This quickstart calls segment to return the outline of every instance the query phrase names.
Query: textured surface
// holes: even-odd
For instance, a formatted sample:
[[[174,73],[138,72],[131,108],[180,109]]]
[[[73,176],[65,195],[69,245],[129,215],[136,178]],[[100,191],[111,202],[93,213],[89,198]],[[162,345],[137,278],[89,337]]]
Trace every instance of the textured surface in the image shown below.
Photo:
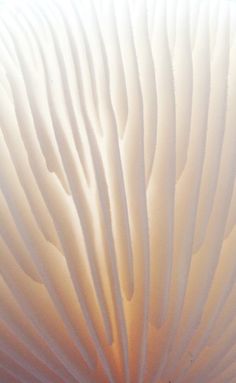
[[[24,1],[0,5],[0,216],[0,383],[236,383],[236,378],[236,141],[236,3],[232,1],[166,0]]]

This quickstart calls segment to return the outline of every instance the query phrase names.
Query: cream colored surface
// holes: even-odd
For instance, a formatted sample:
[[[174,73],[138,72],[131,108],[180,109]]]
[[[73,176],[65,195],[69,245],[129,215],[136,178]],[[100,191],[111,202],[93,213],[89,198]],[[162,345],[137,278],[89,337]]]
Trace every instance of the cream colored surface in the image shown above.
[[[43,0],[18,2],[7,1],[0,4],[0,328],[0,383],[236,383],[236,191],[235,185],[236,165],[236,2],[226,0]]]

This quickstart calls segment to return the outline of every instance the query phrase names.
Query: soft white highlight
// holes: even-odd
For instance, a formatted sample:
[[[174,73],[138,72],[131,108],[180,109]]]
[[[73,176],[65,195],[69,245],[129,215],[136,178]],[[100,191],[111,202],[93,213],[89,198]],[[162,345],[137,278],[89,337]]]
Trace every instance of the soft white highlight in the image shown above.
[[[0,381],[7,383],[236,383],[236,375],[236,151],[236,3],[225,0],[63,0],[28,1],[18,3],[9,1],[0,5],[0,336]]]

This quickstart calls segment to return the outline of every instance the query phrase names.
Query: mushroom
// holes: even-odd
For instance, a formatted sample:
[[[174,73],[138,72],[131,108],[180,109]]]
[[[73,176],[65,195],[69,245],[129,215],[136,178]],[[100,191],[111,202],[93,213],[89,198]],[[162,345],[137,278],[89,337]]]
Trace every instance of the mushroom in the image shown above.
[[[11,0],[0,4],[0,311],[0,381],[7,383],[236,383],[236,183],[236,2],[224,0],[23,0],[19,2]]]

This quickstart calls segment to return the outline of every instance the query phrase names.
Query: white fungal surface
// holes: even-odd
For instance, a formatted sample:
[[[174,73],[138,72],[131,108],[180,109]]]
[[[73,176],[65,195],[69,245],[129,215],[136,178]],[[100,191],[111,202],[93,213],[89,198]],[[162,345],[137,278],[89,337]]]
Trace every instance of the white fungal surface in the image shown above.
[[[0,350],[0,382],[8,383],[236,383],[236,80],[236,2],[225,0],[25,0],[10,1],[0,3]]]

